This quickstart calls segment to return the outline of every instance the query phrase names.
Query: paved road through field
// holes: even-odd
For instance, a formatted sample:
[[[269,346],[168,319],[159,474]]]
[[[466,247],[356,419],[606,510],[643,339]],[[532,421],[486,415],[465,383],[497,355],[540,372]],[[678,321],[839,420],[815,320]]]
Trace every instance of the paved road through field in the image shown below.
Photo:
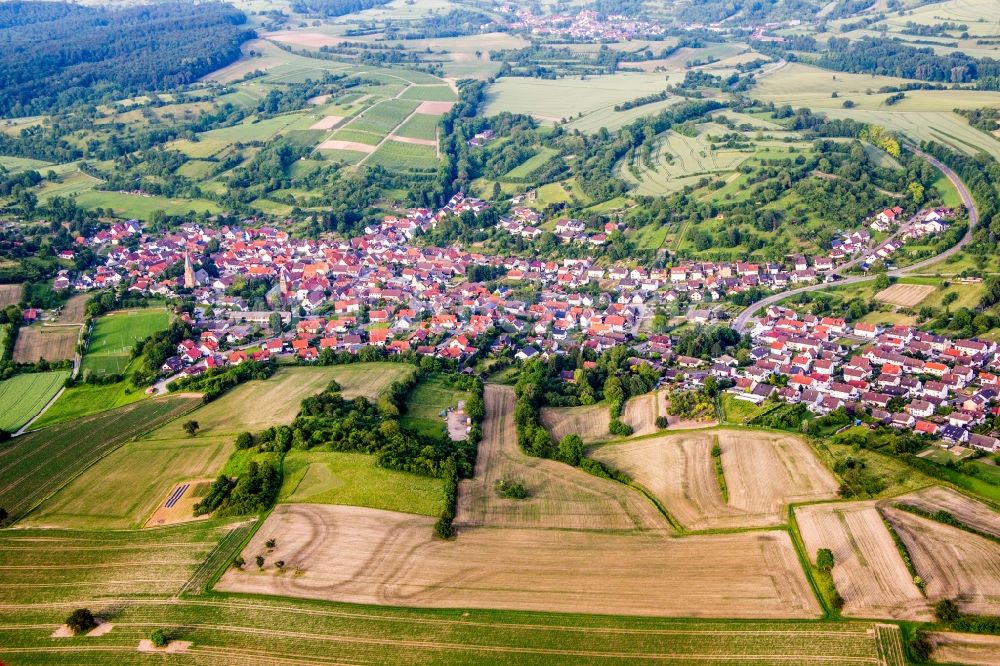
[[[923,260],[909,266],[889,271],[888,276],[900,277],[951,257],[971,241],[974,230],[978,222],[978,212],[972,195],[955,172],[935,158],[912,146],[906,146],[910,151],[926,160],[945,175],[956,188],[969,215],[969,222],[966,232],[956,244],[939,254]],[[749,305],[733,321],[732,327],[741,333],[745,331],[754,313],[789,297],[797,294],[853,284],[870,280],[871,276],[853,276],[847,278],[814,284],[788,290],[770,295]],[[830,271],[824,275],[832,275],[834,271]]]

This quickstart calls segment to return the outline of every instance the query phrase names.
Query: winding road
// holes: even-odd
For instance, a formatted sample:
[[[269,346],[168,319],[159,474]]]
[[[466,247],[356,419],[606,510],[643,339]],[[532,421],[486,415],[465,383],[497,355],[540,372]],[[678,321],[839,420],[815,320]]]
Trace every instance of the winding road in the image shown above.
[[[956,188],[969,215],[969,224],[963,237],[954,245],[941,253],[905,267],[887,272],[890,277],[900,277],[949,258],[958,252],[971,241],[974,230],[978,222],[978,213],[972,195],[955,172],[935,158],[912,146],[906,146],[908,150],[925,159],[933,166],[943,173]],[[747,307],[734,319],[732,327],[740,333],[745,332],[755,312],[797,294],[853,284],[871,280],[872,276],[853,276],[846,278],[825,282],[821,282],[772,294],[753,303]],[[830,271],[823,275],[831,275],[835,271]]]

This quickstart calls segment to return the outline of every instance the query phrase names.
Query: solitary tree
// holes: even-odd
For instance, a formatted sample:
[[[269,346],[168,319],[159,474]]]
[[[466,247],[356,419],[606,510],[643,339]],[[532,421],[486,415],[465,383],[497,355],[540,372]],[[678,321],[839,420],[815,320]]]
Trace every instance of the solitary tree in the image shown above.
[[[182,427],[189,436],[194,437],[200,426],[198,422],[194,420],[189,420],[184,423]]]
[[[257,555],[255,560],[258,568],[261,569],[263,568],[265,560],[263,556],[259,555]]]
[[[73,611],[66,620],[66,625],[76,634],[85,633],[97,627],[97,623],[91,611],[85,608],[81,608]]]
[[[165,631],[161,629],[156,629],[150,636],[150,642],[156,647],[161,648],[166,646],[169,641],[168,637]]]
[[[232,563],[235,568],[241,569],[245,564],[245,559],[239,555],[234,558]]]
[[[265,541],[265,547],[270,548],[268,549],[274,548],[276,544],[276,539],[272,538]]]
[[[817,561],[817,567],[821,570],[827,572],[831,571],[834,565],[834,558],[831,550],[826,548],[822,548],[817,551],[816,563]]]

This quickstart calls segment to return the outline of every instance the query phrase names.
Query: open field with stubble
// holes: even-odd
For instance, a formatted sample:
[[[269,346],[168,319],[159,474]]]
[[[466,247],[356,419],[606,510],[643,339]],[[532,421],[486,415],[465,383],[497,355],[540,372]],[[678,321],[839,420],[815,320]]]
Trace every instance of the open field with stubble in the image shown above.
[[[223,591],[273,594],[362,603],[444,608],[468,607],[684,617],[816,618],[820,611],[786,532],[711,535],[677,539],[660,530],[623,534],[592,531],[482,528],[462,529],[452,542],[433,537],[433,518],[364,508],[306,504],[278,506],[242,552],[247,561],[264,552],[268,561],[284,560],[286,574],[271,566],[226,571],[216,588]],[[276,539],[276,548],[266,549],[265,540]]]
[[[963,612],[985,615],[1000,615],[1000,544],[961,529],[890,507],[883,507],[883,512],[907,548],[916,570],[926,583],[926,593],[929,600],[936,602],[942,599],[956,599]]]
[[[913,307],[917,305],[929,295],[935,291],[935,287],[931,285],[905,284],[895,284],[875,294],[874,300],[903,307]]]
[[[625,473],[659,500],[670,514],[685,528],[693,530],[779,525],[785,522],[787,504],[836,498],[837,482],[804,441],[796,437],[758,431],[712,430],[708,431],[691,431],[598,447],[590,453],[591,457]],[[729,499],[724,499],[711,452],[716,443],[722,450],[721,460]]]
[[[969,498],[954,490],[941,486],[933,486],[908,494],[888,503],[889,505],[900,504],[910,505],[930,513],[941,511],[946,511],[963,523],[975,529],[992,534],[1000,538],[1000,514],[981,502]]]
[[[924,621],[932,620],[931,606],[914,583],[883,521],[874,501],[836,504],[818,504],[796,508],[795,514],[808,557],[815,564],[817,549],[828,548],[832,551],[835,563],[832,573],[834,584],[844,600],[843,615],[850,617],[880,617]]]
[[[0,308],[6,307],[9,305],[16,304],[20,301],[23,287],[21,284],[0,284]]]
[[[637,492],[619,483],[599,478],[565,464],[524,454],[517,445],[514,418],[514,391],[508,386],[487,385],[485,389],[486,417],[483,424],[483,438],[479,445],[474,478],[462,481],[460,485],[456,525],[462,527],[482,526],[585,529],[668,529],[666,521],[656,508]],[[505,499],[496,494],[495,485],[499,480],[518,481],[525,485],[530,495],[526,500]]]
[[[16,363],[35,363],[42,359],[52,362],[72,359],[75,354],[80,332],[80,327],[75,325],[69,326],[48,326],[36,324],[31,326],[23,327],[19,330],[14,346],[12,358]]]
[[[106,454],[132,438],[186,412],[199,402],[198,396],[176,395],[144,401],[32,432],[0,445],[0,503],[14,519],[19,517]]]
[[[932,646],[932,661],[940,663],[952,663],[973,666],[995,666],[1000,649],[1000,636],[990,635],[969,634],[950,632],[928,632],[927,636]]]
[[[540,412],[540,420],[556,442],[569,434],[579,434],[585,443],[604,441],[616,438],[609,433],[610,415],[607,404],[603,403],[574,407],[543,407]],[[655,392],[632,397],[626,401],[620,420],[631,427],[635,436],[650,434],[656,431],[655,421],[663,402],[662,394]]]

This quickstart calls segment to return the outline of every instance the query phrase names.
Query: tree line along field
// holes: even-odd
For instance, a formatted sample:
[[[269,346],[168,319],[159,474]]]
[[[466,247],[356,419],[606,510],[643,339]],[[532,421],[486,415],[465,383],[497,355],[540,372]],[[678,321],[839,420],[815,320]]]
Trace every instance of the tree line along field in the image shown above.
[[[83,372],[90,372],[98,375],[111,374],[123,374],[129,362],[131,351],[135,343],[168,326],[169,322],[169,314],[164,308],[116,311],[99,317],[91,333],[82,364]]]
[[[0,382],[0,429],[9,432],[17,431],[41,411],[58,392],[69,376],[69,371],[55,371],[51,372],[22,374]]]
[[[198,403],[199,398],[190,396],[168,396],[137,403],[115,410],[86,417],[29,433],[5,443],[0,449],[0,503],[14,519],[20,517],[103,456],[130,439],[188,411]]]

